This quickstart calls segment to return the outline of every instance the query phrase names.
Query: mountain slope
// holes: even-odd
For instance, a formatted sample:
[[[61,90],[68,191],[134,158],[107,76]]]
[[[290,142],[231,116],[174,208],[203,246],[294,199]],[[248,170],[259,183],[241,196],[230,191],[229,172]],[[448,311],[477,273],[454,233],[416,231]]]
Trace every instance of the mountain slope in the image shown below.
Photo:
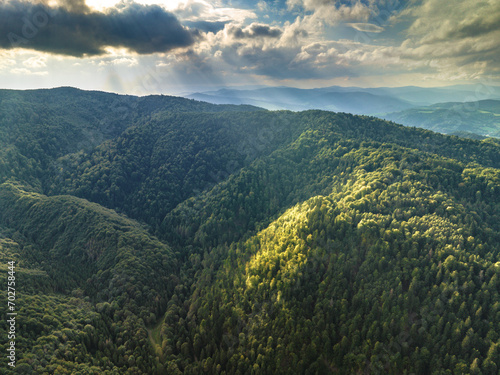
[[[69,369],[83,371],[92,364],[98,373],[124,373],[126,369],[145,372],[156,365],[149,347],[142,344],[140,337],[147,334],[145,325],[157,320],[154,314],[161,314],[166,308],[167,300],[175,285],[175,258],[169,248],[150,235],[137,223],[121,216],[94,203],[68,196],[49,197],[24,191],[22,187],[9,183],[0,184],[0,224],[9,237],[3,238],[2,251],[4,256],[17,261],[17,279],[20,286],[17,301],[21,318],[18,328],[21,337],[17,345],[20,360],[36,373],[55,368],[60,364]],[[38,350],[45,345],[61,349],[56,353],[48,353],[42,357],[46,364],[33,362]],[[41,299],[45,313],[43,319],[33,302]],[[128,356],[142,357],[143,361],[126,363]],[[105,348],[113,359],[95,355]],[[57,315],[64,305],[68,306],[68,313]],[[34,280],[27,284],[26,274]],[[112,372],[104,372],[113,367],[117,368]],[[112,322],[121,321],[119,327]],[[16,249],[15,257],[10,247]],[[75,360],[79,365],[74,368]],[[25,287],[31,284],[31,290]],[[56,306],[52,312],[50,306]]]
[[[114,139],[130,126],[147,121],[151,116],[165,112],[210,112],[253,111],[261,109],[249,106],[218,106],[177,97],[157,96],[140,97],[124,96],[109,93],[84,91],[71,88],[56,88],[58,89],[25,91],[9,90],[0,90],[0,157],[2,161],[0,168],[0,183],[13,176],[17,176],[24,181],[33,184],[45,184],[48,171],[59,168],[54,163],[56,159],[65,155],[90,150],[107,140]]]
[[[442,161],[436,161],[436,168],[447,168],[447,158],[453,157],[465,164],[469,163],[497,169],[500,165],[499,147],[493,144],[462,139],[449,140],[450,138],[423,130],[396,126],[374,118],[363,118],[350,115],[312,111],[294,115],[297,122],[311,124],[309,129],[293,142],[258,160],[205,193],[185,201],[166,216],[159,235],[171,243],[183,246],[214,246],[235,241],[248,232],[268,224],[270,220],[285,209],[312,196],[328,194],[333,184],[343,184],[351,169],[361,165],[369,171],[376,169],[381,158],[401,160],[411,164],[418,162],[423,156],[436,155],[442,156]],[[358,153],[372,154],[372,160],[367,159],[360,163]],[[442,179],[433,177],[437,184]]]
[[[261,111],[249,116],[245,111],[220,114],[168,114],[155,116],[147,123],[130,128],[114,140],[103,144],[88,154],[73,155],[59,160],[60,172],[53,177],[52,192],[72,194],[86,198],[112,208],[116,208],[155,227],[159,225],[164,216],[184,200],[214,186],[257,158],[267,154],[296,137],[305,126],[292,124],[293,117],[291,113],[272,113]]]
[[[485,301],[498,301],[500,214],[500,175],[497,169],[465,168],[463,164],[433,156],[422,157],[410,150],[389,148],[383,151],[367,145],[342,157],[356,161],[355,165],[332,161],[339,166],[325,196],[316,196],[294,206],[248,239],[244,236],[225,240],[235,227],[227,228],[220,215],[209,219],[220,224],[195,235],[195,245],[212,251],[202,257],[203,261],[194,278],[196,289],[188,300],[189,304],[170,306],[163,323],[164,343],[180,341],[187,344],[183,350],[168,345],[164,348],[163,357],[182,373],[217,372],[219,368],[232,374],[247,368],[266,373],[327,373],[331,371],[348,374],[357,372],[382,373],[426,373],[446,370],[468,372],[478,361],[485,373],[496,373],[498,342],[494,327],[498,320],[499,306]],[[216,199],[205,197],[205,210],[212,213]],[[266,194],[253,189],[245,199],[255,191],[258,201],[268,202]],[[488,206],[488,215],[476,214]],[[242,195],[243,191],[236,190],[232,195]],[[284,187],[279,183],[273,187],[277,190]],[[195,264],[201,259],[191,256]]]
[[[163,236],[166,232],[159,227],[164,218],[178,205],[189,198],[215,188],[232,176],[240,180],[239,184],[261,186],[264,180],[250,167],[242,177],[237,173],[255,161],[268,162],[268,155],[287,153],[287,159],[298,159],[288,167],[286,162],[271,159],[270,164],[282,163],[283,176],[271,178],[302,179],[280,190],[281,194],[300,191],[299,186],[310,186],[317,177],[309,176],[310,168],[304,161],[301,166],[297,162],[316,147],[311,147],[321,140],[319,136],[305,144],[295,143],[304,131],[332,132],[327,123],[335,129],[331,143],[337,139],[354,140],[346,142],[345,148],[358,147],[360,140],[368,139],[396,144],[459,159],[465,162],[476,162],[486,166],[499,166],[500,160],[496,147],[489,144],[460,140],[450,143],[448,138],[425,131],[410,130],[400,126],[395,126],[374,118],[363,119],[351,115],[312,111],[301,113],[260,111],[249,117],[247,113],[215,114],[182,114],[157,116],[147,123],[130,128],[114,140],[105,143],[88,153],[72,155],[57,160],[58,172],[52,176],[50,194],[73,194],[119,211],[151,225],[157,235]],[[271,205],[262,203],[259,210],[264,219]],[[322,163],[325,173],[334,174],[333,164]],[[189,227],[202,220],[203,214],[191,220]],[[233,201],[229,211],[233,211],[240,203]],[[316,156],[321,161],[323,156]]]

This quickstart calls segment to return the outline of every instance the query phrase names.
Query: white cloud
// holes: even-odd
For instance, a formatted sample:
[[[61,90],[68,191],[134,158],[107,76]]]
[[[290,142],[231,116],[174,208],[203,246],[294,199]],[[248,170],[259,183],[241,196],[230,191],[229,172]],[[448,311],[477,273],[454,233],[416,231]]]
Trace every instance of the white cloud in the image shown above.
[[[146,5],[159,5],[163,7],[168,10],[174,9],[186,1],[184,0],[134,0],[135,3]],[[100,11],[103,11],[109,8],[114,7],[123,0],[85,0],[86,5],[93,9]]]
[[[401,14],[400,18],[409,18],[413,21],[407,31],[407,38],[398,49],[402,59],[411,67],[426,68],[441,78],[447,77],[451,80],[464,79],[475,79],[479,76],[500,71],[500,6],[500,2],[496,0],[487,0],[479,1],[465,0],[458,2],[451,2],[435,0],[425,0],[421,5],[410,9]]]
[[[357,21],[362,22],[367,22],[374,11],[372,4],[365,4],[358,0],[350,0],[348,4],[342,3],[337,0],[332,1],[324,0],[287,0],[288,8],[293,9],[299,7],[309,12],[313,12],[312,17],[316,22],[324,22],[331,25],[334,25],[340,22],[353,22]]]
[[[408,31],[409,35],[418,39],[420,43],[432,43],[442,41],[447,41],[472,37],[480,37],[499,30],[500,20],[500,2],[496,0],[485,0],[481,1],[473,0],[465,0],[458,2],[454,2],[434,0],[426,0],[418,7],[412,8],[406,13],[415,18]]]
[[[119,65],[129,67],[133,67],[138,65],[138,60],[135,58],[126,57],[122,57],[120,58],[109,60],[104,60],[100,61],[98,65],[100,66]]]
[[[202,0],[188,0],[186,1],[178,2],[176,7],[170,7],[170,10],[182,21],[194,21],[217,22],[233,22],[242,23],[248,19],[253,19],[258,18],[254,11],[244,9],[216,6],[219,4],[212,2],[212,3]]]
[[[45,56],[36,56],[26,59],[28,60],[23,61],[23,65],[28,68],[35,69],[46,67],[46,63],[47,59]]]
[[[0,51],[0,70],[5,69],[9,67],[17,64],[13,51]]]
[[[259,1],[257,4],[257,8],[262,12],[269,12],[270,10],[269,4],[264,1]]]
[[[48,71],[34,71],[24,68],[14,68],[10,70],[11,73],[17,75],[35,75],[44,76],[48,75]]]
[[[383,29],[385,28],[369,23],[350,23],[346,24],[348,25],[355,29],[356,30],[363,32],[379,33],[385,30]]]

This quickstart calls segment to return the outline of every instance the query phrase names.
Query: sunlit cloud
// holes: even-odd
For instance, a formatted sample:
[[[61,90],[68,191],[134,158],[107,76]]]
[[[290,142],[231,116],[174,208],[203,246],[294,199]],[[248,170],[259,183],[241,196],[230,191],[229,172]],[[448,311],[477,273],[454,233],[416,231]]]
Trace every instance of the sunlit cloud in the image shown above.
[[[45,56],[34,56],[36,57],[31,57],[24,61],[23,64],[25,67],[33,69],[46,67],[46,62],[47,60]]]
[[[136,58],[132,58],[122,57],[123,58],[119,58],[110,60],[103,60],[97,65],[102,66],[117,65],[129,67],[133,67],[138,65],[138,61]]]

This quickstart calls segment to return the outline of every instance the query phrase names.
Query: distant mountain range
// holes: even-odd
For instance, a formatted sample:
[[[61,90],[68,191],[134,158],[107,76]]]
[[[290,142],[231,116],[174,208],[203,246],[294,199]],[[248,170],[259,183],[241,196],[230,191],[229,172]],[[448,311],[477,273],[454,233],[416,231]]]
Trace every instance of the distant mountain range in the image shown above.
[[[425,88],[412,86],[391,88],[384,87],[378,88],[343,87],[336,86],[324,88],[310,89],[303,89],[287,87],[270,87],[251,89],[244,89],[226,88],[214,91],[200,92],[185,95],[185,97],[215,104],[249,104],[273,110],[278,109],[285,109],[297,111],[312,109],[317,109],[368,115],[378,115],[446,102],[472,102],[489,99],[500,99],[500,88],[495,86],[465,85],[434,88]]]
[[[381,116],[385,119],[390,120],[408,126],[413,126],[427,129],[446,134],[462,136],[473,138],[479,138],[476,136],[489,137],[500,137],[500,101],[496,100],[483,100],[474,102],[458,102],[435,104],[430,106],[424,107],[413,108]]]

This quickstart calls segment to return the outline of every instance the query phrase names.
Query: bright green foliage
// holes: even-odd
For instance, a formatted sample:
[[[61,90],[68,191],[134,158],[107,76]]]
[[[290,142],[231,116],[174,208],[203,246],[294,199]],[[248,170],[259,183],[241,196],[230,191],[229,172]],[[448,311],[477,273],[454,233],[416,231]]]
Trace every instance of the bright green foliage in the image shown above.
[[[183,314],[177,308],[168,310],[163,328],[165,343],[183,341],[189,344],[183,351],[169,344],[164,349],[165,357],[186,373],[200,373],[211,357],[211,373],[218,366],[230,373],[246,373],[245,364],[257,365],[261,373],[324,373],[335,370],[347,374],[367,371],[373,373],[426,373],[478,366],[486,373],[496,373],[497,368],[491,354],[498,342],[499,307],[498,296],[500,221],[500,173],[498,169],[467,166],[459,162],[402,148],[366,142],[344,154],[339,143],[328,146],[328,141],[311,143],[318,151],[302,166],[285,174],[292,180],[279,185],[280,178],[275,178],[274,192],[269,195],[269,179],[263,188],[229,181],[189,204],[182,222],[192,222],[186,215],[198,216],[211,212],[210,218],[191,235],[177,237],[201,249],[219,245],[209,254],[205,253],[196,276],[196,287]],[[246,237],[219,212],[222,202],[242,196],[244,202],[253,195],[267,209],[265,216],[273,215],[273,203],[286,198],[288,182],[296,194],[322,194],[296,205],[249,239],[226,245],[228,241]],[[245,229],[263,225],[257,210],[251,211]],[[279,171],[292,164],[291,160],[281,159]],[[315,137],[312,133],[301,138],[302,146]],[[320,168],[313,165],[327,156],[329,161]],[[191,255],[192,264],[200,262],[199,257]],[[228,196],[223,187],[234,189]],[[215,192],[222,197],[209,199]]]

